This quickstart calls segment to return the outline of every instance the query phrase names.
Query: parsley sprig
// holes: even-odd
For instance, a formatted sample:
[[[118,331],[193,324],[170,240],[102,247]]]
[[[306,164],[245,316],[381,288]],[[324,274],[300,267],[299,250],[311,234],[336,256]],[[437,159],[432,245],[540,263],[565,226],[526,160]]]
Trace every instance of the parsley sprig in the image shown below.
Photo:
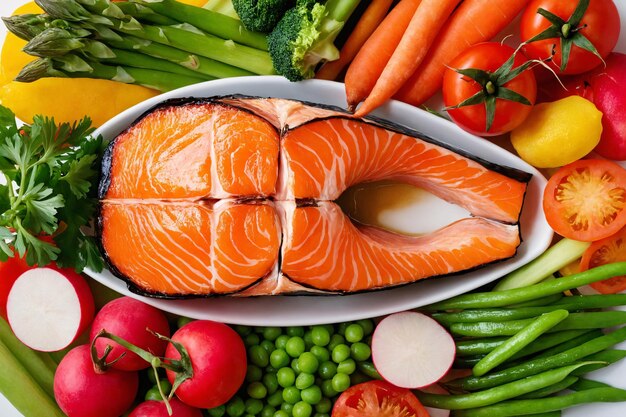
[[[32,125],[18,126],[14,115],[8,108],[0,106],[0,170],[4,178],[0,182],[0,262],[14,256],[26,257],[27,264],[43,266],[55,261],[60,267],[71,267],[80,272],[86,267],[99,271],[103,269],[103,262],[94,238],[82,230],[90,227],[97,208],[97,197],[96,192],[100,160],[104,147],[102,138],[90,136],[93,131],[90,118],[85,118],[71,125],[67,123],[57,124],[50,118],[35,115]]]

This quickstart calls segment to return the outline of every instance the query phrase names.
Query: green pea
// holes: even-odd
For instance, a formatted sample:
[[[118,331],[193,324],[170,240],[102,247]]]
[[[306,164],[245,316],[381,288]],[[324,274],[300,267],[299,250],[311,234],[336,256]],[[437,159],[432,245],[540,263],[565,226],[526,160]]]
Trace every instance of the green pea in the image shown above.
[[[226,406],[224,405],[220,405],[220,406],[209,409],[207,411],[210,417],[221,417],[225,415],[226,411]]]
[[[314,326],[311,331],[312,341],[317,346],[327,346],[330,341],[330,334],[327,328],[323,326]]]
[[[304,328],[300,326],[293,326],[291,327],[287,327],[286,332],[286,334],[292,337],[296,336],[301,337],[303,337],[305,332]]]
[[[194,320],[194,319],[182,316],[181,316],[177,319],[176,324],[177,328],[180,328],[196,320]]]
[[[247,368],[246,377],[246,381],[250,382],[254,382],[262,380],[263,372],[259,367],[255,365],[249,364]]]
[[[358,342],[362,340],[364,336],[364,331],[362,327],[358,324],[350,324],[345,330],[345,337],[348,342],[354,343]]]
[[[171,393],[172,386],[168,379],[161,379],[160,382],[161,388],[166,395],[169,395],[170,391]]]
[[[267,388],[260,382],[254,382],[250,384],[249,384],[247,388],[247,392],[248,394],[251,398],[260,399],[265,398],[267,395]]]
[[[351,344],[350,349],[351,355],[354,360],[361,362],[369,359],[371,355],[371,348],[367,344],[360,342]]]
[[[331,411],[332,407],[332,403],[330,399],[328,398],[322,398],[315,406],[315,408],[316,412],[321,413],[328,413]]]
[[[249,347],[260,344],[260,339],[258,335],[254,333],[251,333],[244,337],[244,343],[246,347]]]
[[[331,353],[331,357],[332,359],[335,363],[339,363],[349,358],[350,356],[350,348],[345,344],[339,344],[333,348]]]
[[[277,381],[280,386],[284,388],[289,387],[293,385],[295,381],[295,374],[294,370],[288,367],[284,367],[279,369],[277,373]]]
[[[265,327],[263,330],[263,335],[264,339],[271,341],[275,341],[282,333],[282,332],[281,328],[277,327]]]
[[[282,394],[282,390],[277,390],[267,398],[267,404],[273,407],[277,407],[284,402],[283,401]]]
[[[321,389],[324,396],[330,398],[331,398],[337,395],[339,393],[333,388],[332,384],[332,380],[324,380],[321,385]]]
[[[278,380],[276,374],[272,373],[266,373],[262,378],[264,386],[267,388],[268,394],[273,394],[278,389],[279,383],[278,385]]]
[[[285,350],[281,349],[275,349],[270,355],[269,361],[272,367],[279,369],[289,364],[289,356]]]
[[[348,327],[349,323],[345,322],[341,323],[340,322],[337,326],[337,333],[338,333],[343,336],[345,336],[345,332],[347,327]]]
[[[311,347],[310,352],[314,354],[320,363],[321,362],[328,361],[330,358],[330,354],[327,348],[320,346],[314,345],[316,346]]]
[[[276,349],[285,349],[287,342],[290,338],[290,336],[284,334],[277,337],[277,339],[275,341],[275,345]]]
[[[261,417],[273,417],[276,410],[275,408],[269,405],[265,405],[267,406],[264,406],[261,412]]]
[[[238,417],[242,416],[245,412],[245,405],[242,399],[238,397],[235,397],[230,400],[226,406],[226,412],[229,416],[234,417]]]
[[[337,373],[331,380],[333,389],[338,392],[342,392],[349,388],[350,384],[350,379],[349,375],[341,373]]]
[[[255,417],[255,415],[251,414],[245,414],[245,416],[243,417]]]
[[[291,368],[295,371],[296,374],[299,374],[301,371],[299,367],[299,365],[298,358],[293,358],[290,364]]]
[[[322,399],[322,392],[320,387],[316,385],[313,385],[307,388],[306,388],[301,391],[301,396],[302,400],[312,405],[318,404]]]
[[[290,404],[294,404],[299,401],[301,400],[301,395],[300,390],[295,387],[291,386],[293,387],[288,387],[284,389],[282,394],[283,396],[283,400],[288,403]]]
[[[304,401],[300,401],[295,404],[294,405],[292,412],[293,417],[310,417],[312,413],[312,406]]]
[[[369,335],[373,332],[374,328],[374,324],[372,320],[370,319],[364,319],[356,321],[356,324],[360,325],[363,329],[364,335]]]
[[[345,339],[342,335],[338,334],[333,334],[331,337],[328,345],[327,347],[331,352],[337,345],[341,344],[345,344]]]
[[[290,417],[290,414],[288,413],[283,410],[279,410],[274,413],[274,417]]]
[[[330,361],[326,361],[326,362],[321,363],[318,370],[318,374],[324,379],[330,379],[336,374],[337,370],[337,365],[334,363]]]
[[[268,340],[262,340],[260,344],[261,347],[265,350],[268,355],[273,351],[275,350],[275,347],[273,342]]]
[[[300,373],[297,377],[295,383],[296,388],[302,390],[311,386],[315,383],[315,376],[309,373]]]
[[[252,328],[248,326],[239,325],[235,325],[237,326],[234,326],[234,330],[241,336],[243,337],[247,336],[252,333]]]
[[[308,331],[304,333],[303,339],[305,343],[306,349],[309,349],[314,345],[311,331]]]
[[[269,356],[267,352],[264,348],[257,344],[252,346],[248,348],[248,353],[249,357],[248,358],[251,363],[258,366],[262,368],[266,367],[269,363]]]
[[[287,413],[291,416],[292,414],[293,406],[294,405],[286,402],[285,402],[281,404],[281,410],[285,411]]]
[[[158,401],[162,401],[163,399],[159,391],[157,386],[154,386],[147,391],[144,397],[145,400],[148,401],[153,400]]]
[[[298,359],[298,367],[301,372],[309,373],[312,374],[316,372],[319,366],[319,362],[317,358],[313,353],[309,352],[303,352]]]
[[[337,367],[337,372],[345,374],[350,375],[355,372],[356,368],[356,364],[354,360],[350,358],[339,363]]]
[[[263,402],[258,399],[252,398],[250,398],[245,401],[246,413],[253,415],[260,414],[263,409]]]
[[[146,370],[148,379],[149,380],[151,384],[156,384],[157,376],[152,368],[149,368]],[[158,369],[156,374],[160,373]]]
[[[324,324],[326,325],[321,325],[325,328],[326,328],[330,335],[334,334],[335,332],[335,326],[332,324]]]
[[[292,336],[287,342],[285,349],[286,351],[291,357],[296,358],[300,356],[305,350],[305,345],[304,341],[301,337],[297,336]]]

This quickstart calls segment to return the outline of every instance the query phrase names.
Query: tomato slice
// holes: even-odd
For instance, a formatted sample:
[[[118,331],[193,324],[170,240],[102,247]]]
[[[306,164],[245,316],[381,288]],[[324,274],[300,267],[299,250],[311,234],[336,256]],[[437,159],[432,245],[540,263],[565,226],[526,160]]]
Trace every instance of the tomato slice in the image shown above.
[[[580,264],[581,271],[610,263],[626,261],[626,226],[613,235],[593,243],[585,252],[582,257]],[[612,294],[626,290],[626,276],[618,276],[590,284],[595,290],[603,294]]]
[[[368,381],[351,387],[342,393],[335,403],[332,413],[332,417],[429,417],[428,413],[413,393],[407,389],[397,387],[385,381]]]
[[[547,221],[558,234],[571,239],[590,242],[605,238],[615,233],[626,225],[626,170],[612,161],[588,159],[574,162],[559,169],[550,179],[544,191],[543,206]]]

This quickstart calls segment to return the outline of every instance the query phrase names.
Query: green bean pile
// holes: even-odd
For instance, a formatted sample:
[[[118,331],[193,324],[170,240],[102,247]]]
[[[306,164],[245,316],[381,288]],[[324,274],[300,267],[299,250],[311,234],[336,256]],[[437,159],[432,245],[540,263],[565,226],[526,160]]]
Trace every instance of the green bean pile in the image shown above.
[[[471,369],[471,375],[448,381],[443,384],[452,394],[444,395],[416,392],[423,405],[452,410],[456,417],[559,416],[562,409],[583,403],[626,401],[626,391],[582,378],[584,374],[609,365],[626,357],[626,350],[611,349],[615,345],[626,340],[626,321],[626,312],[600,309],[626,305],[626,294],[604,295],[562,295],[565,291],[615,276],[626,275],[626,263],[614,263],[577,274],[520,288],[482,293],[465,294],[423,308],[454,335],[457,348],[455,367]],[[609,332],[608,327],[619,327]]]
[[[374,328],[373,320],[361,320],[356,322],[306,327],[258,327],[236,326],[235,330],[241,335],[247,348],[248,358],[248,368],[245,382],[240,392],[225,405],[207,411],[211,417],[227,416],[232,417],[249,416],[276,417],[329,417],[334,399],[351,385],[371,379],[366,373],[372,373],[370,341]]]

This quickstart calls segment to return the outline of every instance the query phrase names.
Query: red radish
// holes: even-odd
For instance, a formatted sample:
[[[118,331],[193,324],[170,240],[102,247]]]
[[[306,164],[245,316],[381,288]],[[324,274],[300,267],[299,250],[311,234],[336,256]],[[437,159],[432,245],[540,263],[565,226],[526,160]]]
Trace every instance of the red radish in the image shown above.
[[[122,297],[107,303],[97,314],[93,322],[90,335],[91,341],[101,329],[105,329],[128,342],[157,356],[163,356],[168,341],[157,337],[146,329],[164,336],[169,337],[170,331],[167,319],[161,311],[142,302],[129,297]],[[113,347],[107,358],[107,362],[113,362],[124,352],[123,357],[111,364],[112,368],[122,370],[137,370],[144,369],[150,366],[148,362],[113,341],[102,338],[95,341],[95,345],[100,358],[103,354],[107,344]]]
[[[415,312],[403,312],[390,315],[382,320],[375,329],[372,341],[372,357],[375,367],[383,378],[394,385],[405,388],[419,388],[435,383],[445,375],[453,364],[456,350],[454,341],[450,334],[433,319],[423,314]]]
[[[17,278],[29,268],[25,261],[21,258],[17,257],[13,257],[4,262],[0,262],[0,316],[7,321],[7,313],[6,308],[8,296],[13,284]]]
[[[424,387],[419,390],[426,393],[438,394],[449,395],[449,392],[442,387],[438,384],[433,384],[428,386]],[[450,417],[450,410],[429,407],[425,407],[428,412],[429,417]]]
[[[186,349],[193,365],[193,377],[184,381],[175,392],[179,399],[189,405],[200,408],[211,408],[219,406],[227,402],[237,391],[243,383],[247,369],[246,350],[243,342],[239,335],[227,325],[211,321],[201,320],[191,322],[179,329],[172,337],[172,341],[182,344]],[[166,349],[166,358],[178,359],[182,356],[171,342]],[[167,369],[168,380],[173,384],[176,374]]]
[[[26,345],[35,350],[50,352],[63,349],[70,345],[87,327],[92,321],[94,314],[94,303],[92,294],[88,285],[82,276],[70,269],[60,269],[53,267],[31,269],[20,275],[13,285],[9,293],[7,304],[7,311],[8,321],[15,335]]]
[[[104,373],[96,373],[90,354],[90,345],[81,345],[71,350],[62,360],[58,366],[54,379],[54,390],[55,398],[60,408],[69,417],[118,417],[131,407],[138,390],[138,374],[134,372],[125,372],[112,369]]]
[[[170,417],[168,413],[166,405],[163,401],[148,400],[138,405],[127,417]],[[203,416],[202,412],[198,409],[187,405],[176,398],[169,399],[169,401],[172,411],[171,417],[202,417]]]

